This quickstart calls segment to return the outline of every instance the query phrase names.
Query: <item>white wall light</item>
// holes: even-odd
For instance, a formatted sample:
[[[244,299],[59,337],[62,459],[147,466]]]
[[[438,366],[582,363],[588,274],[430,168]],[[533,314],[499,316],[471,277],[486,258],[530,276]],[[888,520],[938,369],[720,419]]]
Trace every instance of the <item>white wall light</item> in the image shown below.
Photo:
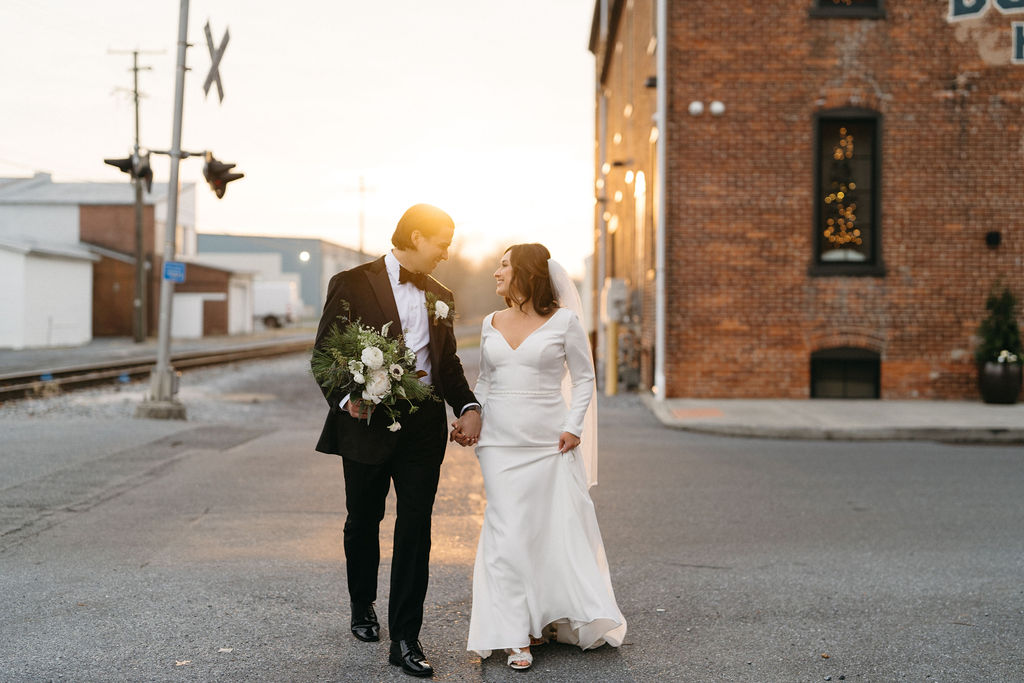
[[[703,102],[699,101],[691,101],[688,106],[688,111],[690,115],[694,116],[698,116],[702,114],[704,110],[704,106]]]
[[[711,102],[710,107],[710,113],[714,116],[721,116],[725,111],[725,106],[723,102],[715,100]]]

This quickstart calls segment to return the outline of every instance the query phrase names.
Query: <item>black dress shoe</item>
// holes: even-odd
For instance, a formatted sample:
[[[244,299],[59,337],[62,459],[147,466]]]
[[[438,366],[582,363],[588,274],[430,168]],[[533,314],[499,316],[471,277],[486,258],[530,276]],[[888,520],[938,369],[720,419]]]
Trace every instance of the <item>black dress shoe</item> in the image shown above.
[[[354,636],[362,641],[369,642],[375,642],[379,640],[379,632],[380,626],[372,604],[362,605],[353,602],[351,605],[351,630]]]
[[[418,640],[400,640],[391,642],[389,657],[389,662],[394,665],[401,666],[405,673],[419,677],[431,677],[434,672],[432,667],[426,659]]]

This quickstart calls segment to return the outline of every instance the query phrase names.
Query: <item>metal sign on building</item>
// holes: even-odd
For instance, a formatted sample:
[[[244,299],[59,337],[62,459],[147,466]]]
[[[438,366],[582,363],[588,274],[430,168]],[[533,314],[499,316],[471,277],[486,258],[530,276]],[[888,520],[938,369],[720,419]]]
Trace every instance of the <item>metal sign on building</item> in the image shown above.
[[[168,261],[164,263],[163,274],[163,279],[178,283],[183,283],[185,280],[185,263],[181,262]]]

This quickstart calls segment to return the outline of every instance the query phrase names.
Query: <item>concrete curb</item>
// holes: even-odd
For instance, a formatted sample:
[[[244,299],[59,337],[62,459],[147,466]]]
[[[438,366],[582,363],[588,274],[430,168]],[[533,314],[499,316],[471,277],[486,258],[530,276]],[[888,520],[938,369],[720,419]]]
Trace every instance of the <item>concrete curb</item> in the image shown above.
[[[806,421],[818,421],[820,424],[798,424],[799,419],[788,423],[745,417],[736,410],[728,410],[731,399],[703,402],[727,406],[726,410],[710,409],[697,409],[689,412],[697,414],[704,412],[717,414],[703,418],[697,417],[682,419],[673,413],[674,400],[660,401],[648,393],[640,397],[643,403],[663,425],[675,429],[705,434],[736,437],[802,440],[866,441],[929,441],[970,444],[1024,444],[1024,420],[1020,421],[1020,427],[1003,424],[951,426],[941,413],[934,417],[935,424],[927,425],[892,422],[888,424],[862,425],[849,428],[829,423],[829,416],[821,414],[799,415]],[[766,398],[762,403],[768,407],[775,402]],[[937,404],[948,409],[954,407],[947,404]],[[924,406],[937,403],[923,401]],[[899,411],[889,411],[890,416]]]

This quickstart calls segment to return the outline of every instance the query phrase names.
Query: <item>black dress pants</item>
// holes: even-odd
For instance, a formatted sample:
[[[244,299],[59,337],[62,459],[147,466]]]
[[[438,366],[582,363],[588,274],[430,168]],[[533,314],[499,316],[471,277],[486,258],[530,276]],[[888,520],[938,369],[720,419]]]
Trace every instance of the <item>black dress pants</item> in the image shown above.
[[[443,403],[427,401],[415,413],[402,416],[397,447],[383,463],[365,464],[343,457],[347,516],[344,528],[344,543],[350,600],[364,605],[376,600],[380,551],[379,530],[391,481],[394,481],[397,503],[389,597],[388,626],[391,640],[417,640],[423,619],[423,606],[428,585],[431,538],[431,515],[447,440],[446,414]],[[374,419],[389,419],[382,411]]]

